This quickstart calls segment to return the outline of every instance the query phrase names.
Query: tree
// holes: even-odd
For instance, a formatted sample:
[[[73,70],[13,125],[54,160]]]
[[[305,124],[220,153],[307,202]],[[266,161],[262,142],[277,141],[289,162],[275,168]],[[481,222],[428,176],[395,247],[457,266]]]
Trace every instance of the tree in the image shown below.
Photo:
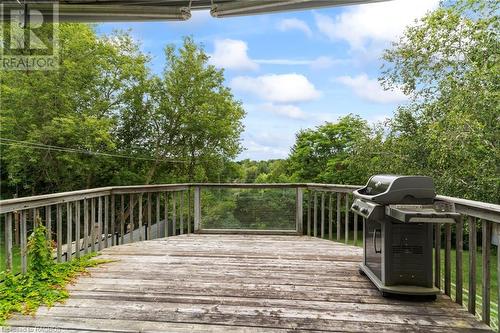
[[[497,1],[475,0],[459,0],[449,6],[444,5],[424,17],[415,25],[408,27],[403,37],[384,53],[385,66],[381,81],[388,88],[401,87],[411,98],[411,104],[399,108],[392,122],[387,144],[397,158],[392,168],[405,173],[418,173],[433,176],[441,193],[466,197],[478,200],[498,202],[500,198],[500,120],[500,109],[498,101],[500,63],[499,59],[500,42],[498,37],[499,25],[498,13],[500,5]]]
[[[177,170],[178,179],[193,180],[217,179],[223,171],[225,164],[240,152],[240,134],[243,128],[241,121],[245,114],[240,102],[235,100],[230,90],[224,86],[224,73],[208,63],[208,57],[202,48],[195,43],[192,38],[185,38],[183,46],[177,51],[173,45],[165,48],[166,66],[161,77],[153,77],[150,81],[150,92],[147,98],[123,115],[119,135],[124,141],[131,128],[135,128],[136,137],[128,138],[128,142],[133,143],[151,152],[156,162],[148,169],[145,183],[161,178],[161,170],[168,164],[161,164],[166,160],[182,160],[186,162],[167,166]]]

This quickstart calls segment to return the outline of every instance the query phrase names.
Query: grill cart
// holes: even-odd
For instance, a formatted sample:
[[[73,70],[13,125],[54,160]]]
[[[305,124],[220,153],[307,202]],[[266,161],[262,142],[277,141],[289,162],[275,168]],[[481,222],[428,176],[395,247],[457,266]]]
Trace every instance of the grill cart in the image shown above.
[[[384,296],[388,294],[396,294],[430,296],[434,298],[441,291],[433,285],[432,242],[433,238],[432,227],[434,223],[456,223],[460,216],[448,203],[434,200],[436,195],[432,178],[423,176],[376,175],[371,177],[366,186],[354,192],[355,199],[350,209],[364,218],[363,234],[364,252],[364,261],[360,266],[360,273],[366,274]]]

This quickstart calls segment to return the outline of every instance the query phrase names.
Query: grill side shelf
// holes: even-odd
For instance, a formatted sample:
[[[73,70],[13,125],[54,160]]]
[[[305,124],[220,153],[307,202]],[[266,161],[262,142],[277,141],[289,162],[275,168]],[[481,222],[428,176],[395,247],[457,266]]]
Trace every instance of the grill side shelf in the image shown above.
[[[460,213],[436,211],[433,205],[389,205],[385,207],[386,215],[405,223],[448,223],[452,224],[458,222],[460,217]]]

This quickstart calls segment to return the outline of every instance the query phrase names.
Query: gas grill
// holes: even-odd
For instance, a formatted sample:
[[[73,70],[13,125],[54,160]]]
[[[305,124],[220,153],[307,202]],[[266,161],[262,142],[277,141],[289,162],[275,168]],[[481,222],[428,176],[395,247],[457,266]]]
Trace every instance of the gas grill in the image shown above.
[[[370,178],[366,186],[353,192],[355,199],[350,209],[364,218],[363,234],[364,252],[364,260],[360,267],[360,273],[367,275],[384,296],[389,294],[426,295],[433,298],[441,291],[433,285],[432,248],[432,241],[433,237],[432,228],[434,223],[456,223],[461,215],[454,212],[454,208],[447,203],[435,200],[436,194],[432,178],[423,176],[376,175]]]

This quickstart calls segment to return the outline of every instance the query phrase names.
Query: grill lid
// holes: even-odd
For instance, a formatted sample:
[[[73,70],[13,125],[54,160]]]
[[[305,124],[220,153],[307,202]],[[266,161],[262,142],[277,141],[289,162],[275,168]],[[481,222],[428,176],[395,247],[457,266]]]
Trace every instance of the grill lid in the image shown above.
[[[432,203],[436,195],[434,184],[431,177],[423,176],[410,176],[388,175],[376,175],[371,177],[366,186],[358,190],[354,191],[354,195],[359,198],[372,201],[381,204],[428,204]]]

